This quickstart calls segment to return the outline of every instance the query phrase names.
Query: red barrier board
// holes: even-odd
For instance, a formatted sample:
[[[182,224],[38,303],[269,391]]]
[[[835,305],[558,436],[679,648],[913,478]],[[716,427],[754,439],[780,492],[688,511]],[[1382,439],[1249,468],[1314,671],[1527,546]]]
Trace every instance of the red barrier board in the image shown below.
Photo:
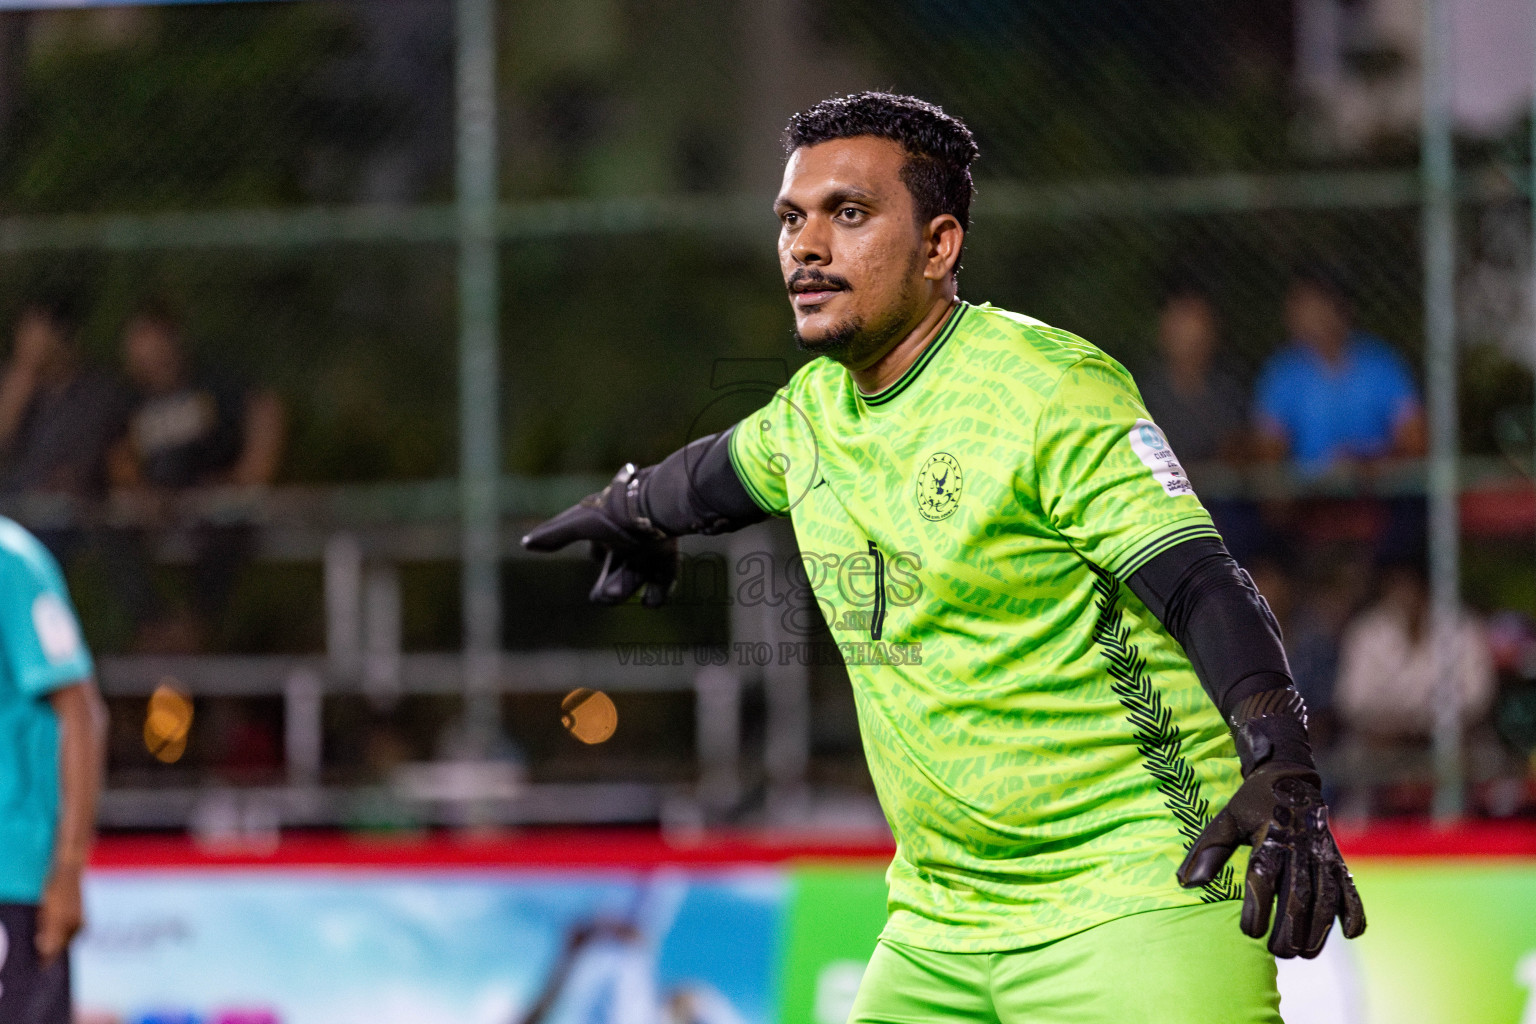
[[[445,868],[626,867],[776,864],[794,861],[887,861],[894,849],[888,838],[871,834],[836,836],[749,832],[713,832],[681,838],[654,830],[595,829],[587,830],[532,830],[486,835],[440,833],[385,836],[332,833],[292,833],[270,846],[205,846],[183,836],[110,836],[100,840],[91,863],[95,869],[212,868]],[[1536,858],[1536,822],[1463,821],[1447,826],[1409,819],[1335,828],[1346,856],[1373,857]]]

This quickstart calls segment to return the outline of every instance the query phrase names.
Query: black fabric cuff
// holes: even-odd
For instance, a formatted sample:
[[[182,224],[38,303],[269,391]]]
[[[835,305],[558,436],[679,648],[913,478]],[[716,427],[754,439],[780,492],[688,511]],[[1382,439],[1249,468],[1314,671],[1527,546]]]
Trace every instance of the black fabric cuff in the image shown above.
[[[1184,541],[1152,558],[1128,578],[1127,584],[1184,649],[1204,687],[1223,714],[1230,719],[1237,703],[1256,690],[1288,686],[1292,679],[1275,617],[1246,572],[1237,565],[1219,539],[1207,536]]]
[[[1281,688],[1259,691],[1242,700],[1228,719],[1245,776],[1260,765],[1270,762],[1282,763],[1316,770],[1308,734],[1305,702],[1297,691],[1288,685]]]
[[[1316,772],[1308,736],[1305,703],[1294,689],[1277,620],[1247,573],[1236,564],[1219,538],[1203,537],[1182,542],[1152,558],[1126,581],[1130,587],[1184,649],[1201,683],[1231,728],[1245,776],[1263,764],[1283,764]]]
[[[712,534],[739,529],[770,517],[752,498],[736,474],[729,455],[731,429],[693,441],[654,466],[641,470],[640,510],[650,524],[670,536],[700,533]]]

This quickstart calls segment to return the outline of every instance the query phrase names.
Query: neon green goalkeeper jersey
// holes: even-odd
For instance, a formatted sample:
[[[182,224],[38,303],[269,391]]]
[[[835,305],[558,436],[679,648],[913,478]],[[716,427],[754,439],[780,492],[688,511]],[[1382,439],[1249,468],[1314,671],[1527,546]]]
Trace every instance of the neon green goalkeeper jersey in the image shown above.
[[[1171,544],[1217,533],[1126,371],[1094,345],[1035,320],[989,306],[960,303],[906,374],[878,395],[862,395],[843,366],[823,357],[805,366],[766,406],[733,429],[730,451],[737,474],[762,508],[792,520],[810,586],[848,665],[868,764],[898,848],[889,870],[888,940],[948,952],[1002,951],[1047,942],[1131,913],[1241,897],[1232,868],[1203,890],[1182,890],[1174,875],[1188,845],[1241,781],[1229,732],[1180,647],[1123,581]]]

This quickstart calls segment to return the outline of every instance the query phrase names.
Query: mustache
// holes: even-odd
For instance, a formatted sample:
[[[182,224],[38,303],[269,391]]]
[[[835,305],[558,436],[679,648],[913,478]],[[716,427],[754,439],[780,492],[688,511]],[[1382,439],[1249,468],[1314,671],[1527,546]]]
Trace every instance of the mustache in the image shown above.
[[[792,293],[802,290],[811,290],[802,286],[816,284],[827,285],[840,290],[851,290],[851,287],[845,278],[834,274],[828,274],[818,269],[801,267],[797,269],[791,274],[786,283],[787,289]]]

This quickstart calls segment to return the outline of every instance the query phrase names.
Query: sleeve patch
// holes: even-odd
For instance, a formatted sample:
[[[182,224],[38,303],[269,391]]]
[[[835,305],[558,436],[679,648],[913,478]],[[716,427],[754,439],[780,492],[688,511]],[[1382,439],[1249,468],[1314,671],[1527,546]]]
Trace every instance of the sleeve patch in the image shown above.
[[[56,594],[45,593],[38,596],[32,605],[32,620],[43,654],[51,665],[62,665],[79,656],[82,646],[80,631],[73,614]]]
[[[1162,431],[1151,421],[1139,418],[1129,432],[1129,440],[1135,454],[1148,468],[1167,494],[1171,496],[1194,494],[1193,486]]]

